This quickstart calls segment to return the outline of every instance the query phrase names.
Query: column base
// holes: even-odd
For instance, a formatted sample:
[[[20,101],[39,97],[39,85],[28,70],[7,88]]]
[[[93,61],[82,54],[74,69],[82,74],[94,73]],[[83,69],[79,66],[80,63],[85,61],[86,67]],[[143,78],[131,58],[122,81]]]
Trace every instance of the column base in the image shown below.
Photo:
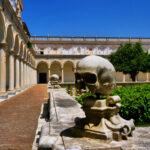
[[[0,102],[4,101],[4,100],[8,99],[8,93],[6,92],[0,92]]]
[[[16,94],[19,94],[21,91],[21,89],[19,88],[14,89],[16,90]]]
[[[16,90],[8,90],[8,98],[12,97],[12,96],[16,95]]]

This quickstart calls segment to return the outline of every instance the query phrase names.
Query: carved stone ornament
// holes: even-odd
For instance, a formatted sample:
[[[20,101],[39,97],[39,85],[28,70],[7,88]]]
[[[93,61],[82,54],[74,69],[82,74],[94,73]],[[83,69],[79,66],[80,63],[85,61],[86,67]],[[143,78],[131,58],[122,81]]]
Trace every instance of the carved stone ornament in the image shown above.
[[[85,111],[86,118],[77,118],[75,121],[76,125],[74,129],[72,130],[73,134],[79,136],[83,136],[92,138],[96,138],[106,140],[116,140],[127,139],[127,137],[132,135],[132,132],[135,128],[133,119],[129,120],[124,120],[118,113],[121,106],[120,100],[120,96],[111,96],[106,99],[98,99],[100,98],[95,99],[92,97],[85,98],[83,101],[84,102],[83,107],[82,106],[84,113]],[[97,96],[104,95],[108,95],[112,93],[116,84],[115,83],[115,79],[116,73],[114,68],[112,64],[107,60],[101,57],[97,56],[87,56],[79,62],[77,68],[77,72],[75,73],[76,79],[76,85],[79,90],[86,89],[88,89],[92,94],[96,94]]]
[[[57,89],[60,88],[60,85],[58,84],[59,80],[59,76],[56,74],[54,74],[50,76],[50,81],[48,83],[48,87],[51,88]]]

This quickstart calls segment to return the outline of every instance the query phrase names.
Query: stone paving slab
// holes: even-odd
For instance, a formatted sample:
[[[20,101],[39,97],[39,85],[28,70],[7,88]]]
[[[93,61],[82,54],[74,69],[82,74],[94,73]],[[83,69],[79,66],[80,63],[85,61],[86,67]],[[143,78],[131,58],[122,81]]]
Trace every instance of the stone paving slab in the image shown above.
[[[47,138],[48,140],[47,146],[48,145],[49,145],[51,149],[58,150],[111,150],[109,149],[116,150],[122,150],[120,149],[127,150],[150,150],[150,127],[137,128],[134,132],[133,137],[129,137],[128,140],[123,140],[119,142],[113,141],[106,141],[108,142],[98,139],[92,139],[84,137],[76,137],[72,135],[72,129],[74,125],[74,119],[77,117],[81,117],[81,118],[85,116],[83,111],[82,110],[80,105],[69,95],[64,90],[60,89],[62,90],[53,90],[49,92],[51,92],[50,107],[50,115],[52,115],[56,117],[56,118],[51,120],[50,122],[43,126],[43,132],[42,130],[43,137]],[[51,142],[50,145],[48,143]]]
[[[42,103],[47,103],[47,97],[48,99],[47,90],[47,85],[37,85],[13,97],[8,99],[8,100],[1,103],[0,104],[0,150],[31,150],[32,148],[32,144],[35,136],[35,132],[37,127],[37,121],[39,116]]]

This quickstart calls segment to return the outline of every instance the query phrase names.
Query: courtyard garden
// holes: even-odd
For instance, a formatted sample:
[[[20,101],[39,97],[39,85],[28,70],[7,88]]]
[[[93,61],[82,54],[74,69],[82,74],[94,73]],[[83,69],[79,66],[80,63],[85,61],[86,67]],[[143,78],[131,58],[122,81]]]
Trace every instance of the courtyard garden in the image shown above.
[[[112,95],[108,95],[110,96],[119,95],[121,99],[121,108],[119,112],[120,115],[124,118],[128,120],[128,119],[132,118],[135,120],[135,124],[138,126],[149,126],[150,124],[150,85],[148,84],[142,84],[144,85],[136,86],[120,87],[116,87]],[[83,99],[91,96],[94,98],[96,98],[96,95],[92,95],[89,93],[85,93],[78,97],[76,97],[76,99],[82,106],[83,104]],[[103,99],[109,97],[107,96],[102,96],[99,98]]]

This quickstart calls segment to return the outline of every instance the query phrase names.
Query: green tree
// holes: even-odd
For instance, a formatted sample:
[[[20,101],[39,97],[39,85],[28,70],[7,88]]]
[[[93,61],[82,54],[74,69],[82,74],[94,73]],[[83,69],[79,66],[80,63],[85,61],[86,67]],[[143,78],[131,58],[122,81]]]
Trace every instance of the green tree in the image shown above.
[[[150,71],[150,55],[146,52],[143,49],[141,43],[132,44],[130,43],[125,43],[127,44],[122,45],[118,48],[116,52],[112,53],[109,57],[109,59],[111,62],[115,67],[116,71],[123,72],[125,74],[130,74],[132,81],[135,81],[136,77],[136,76],[140,71],[142,72],[146,72]]]

